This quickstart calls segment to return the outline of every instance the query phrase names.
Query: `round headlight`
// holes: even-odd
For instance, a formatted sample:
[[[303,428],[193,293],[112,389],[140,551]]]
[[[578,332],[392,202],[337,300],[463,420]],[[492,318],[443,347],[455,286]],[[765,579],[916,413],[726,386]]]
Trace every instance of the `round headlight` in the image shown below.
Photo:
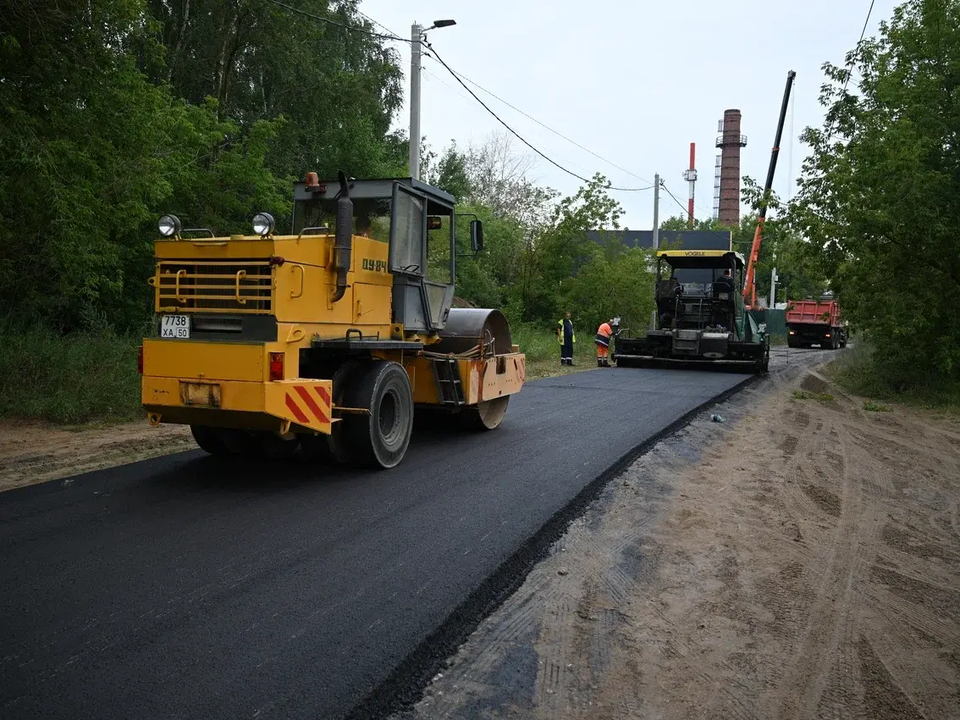
[[[275,222],[273,217],[268,213],[259,213],[253,217],[253,227],[255,234],[263,237],[268,235],[273,231]]]
[[[181,230],[181,222],[175,215],[164,215],[159,219],[158,226],[160,235],[164,237],[171,237],[179,234]]]

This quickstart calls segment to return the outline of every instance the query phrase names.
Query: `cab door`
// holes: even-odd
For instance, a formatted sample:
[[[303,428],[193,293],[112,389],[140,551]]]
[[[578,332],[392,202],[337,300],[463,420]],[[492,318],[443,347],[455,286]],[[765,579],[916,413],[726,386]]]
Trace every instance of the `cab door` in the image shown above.
[[[426,273],[424,284],[429,318],[432,328],[439,330],[444,328],[453,302],[456,249],[455,242],[455,216],[453,208],[432,200],[428,205],[431,214],[428,218],[426,250],[427,254]]]
[[[428,332],[433,329],[429,312],[429,304],[425,287],[427,208],[427,197],[395,181],[392,193],[392,219],[390,233],[389,264],[393,279],[393,321],[414,332]]]

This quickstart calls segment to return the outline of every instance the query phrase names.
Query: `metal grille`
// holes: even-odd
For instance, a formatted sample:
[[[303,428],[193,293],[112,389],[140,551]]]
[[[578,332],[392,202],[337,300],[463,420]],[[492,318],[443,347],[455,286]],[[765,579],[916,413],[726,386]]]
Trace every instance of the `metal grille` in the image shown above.
[[[701,300],[685,301],[681,302],[682,308],[682,315],[679,321],[686,327],[694,326],[700,328],[710,324],[712,311],[712,304],[708,301]]]
[[[241,313],[269,313],[272,308],[272,267],[262,260],[247,260],[213,261],[207,260],[202,263],[178,261],[160,262],[154,283],[157,289],[158,305],[160,309],[175,309],[181,311],[214,310]]]

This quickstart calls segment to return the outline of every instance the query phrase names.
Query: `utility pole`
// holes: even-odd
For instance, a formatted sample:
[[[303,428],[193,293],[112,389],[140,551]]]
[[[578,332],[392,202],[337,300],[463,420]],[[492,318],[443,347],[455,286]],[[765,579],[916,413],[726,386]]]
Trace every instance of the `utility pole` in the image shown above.
[[[420,166],[420,141],[421,137],[420,124],[421,57],[421,40],[423,32],[422,28],[419,24],[413,23],[411,31],[410,99],[409,164],[410,175],[414,180],[419,180]]]
[[[773,310],[775,306],[776,290],[776,285],[778,278],[776,267],[773,267],[771,274],[771,285],[770,296],[769,309]]]
[[[456,25],[456,21],[452,19],[442,19],[434,21],[433,25],[425,29],[419,23],[414,23],[411,27],[411,54],[410,87],[409,170],[411,178],[420,180],[420,147],[421,135],[420,122],[421,88],[421,68],[422,46],[425,32],[440,28]]]
[[[660,178],[659,174],[655,174],[654,191],[653,227],[652,238],[652,246],[654,251],[658,250],[659,244],[659,198]]]

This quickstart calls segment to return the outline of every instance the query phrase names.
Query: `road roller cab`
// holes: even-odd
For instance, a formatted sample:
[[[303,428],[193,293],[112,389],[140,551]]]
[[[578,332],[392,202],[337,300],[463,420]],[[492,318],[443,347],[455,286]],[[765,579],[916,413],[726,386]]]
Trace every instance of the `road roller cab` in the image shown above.
[[[178,218],[164,215],[160,223],[161,238],[155,242],[156,269],[149,281],[155,292],[158,336],[144,340],[141,350],[142,399],[150,424],[177,423],[190,425],[197,443],[210,454],[282,457],[296,454],[386,468],[399,464],[408,448],[415,411],[446,412],[466,426],[494,430],[503,418],[510,396],[520,390],[525,379],[525,357],[512,342],[508,322],[498,309],[453,309],[457,217],[453,196],[410,178],[390,179],[321,181],[312,173],[295,185],[292,233],[276,234],[273,217],[263,212],[254,218],[254,234],[217,237],[212,231],[183,229]],[[483,226],[476,219],[468,223],[473,251],[483,249]]]

